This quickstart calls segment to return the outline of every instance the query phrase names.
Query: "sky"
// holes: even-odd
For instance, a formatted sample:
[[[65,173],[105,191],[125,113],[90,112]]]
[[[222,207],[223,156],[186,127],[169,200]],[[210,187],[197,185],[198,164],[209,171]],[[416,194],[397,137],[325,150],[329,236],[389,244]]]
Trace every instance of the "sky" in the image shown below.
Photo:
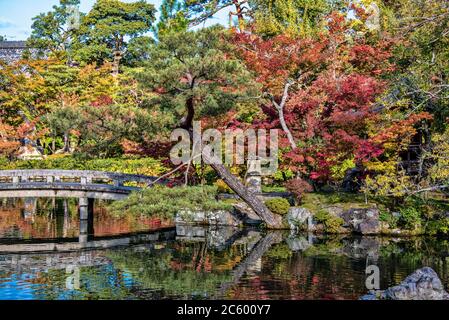
[[[0,35],[5,36],[9,40],[26,40],[31,32],[32,18],[41,13],[51,11],[53,5],[59,4],[59,0],[0,0]],[[222,10],[215,18],[210,20],[207,24],[222,23],[227,21],[228,11]],[[88,12],[96,1],[94,0],[81,0],[80,11],[83,12]],[[147,2],[155,5],[157,10],[160,6],[163,0],[147,0]],[[133,2],[133,0],[121,0],[127,2]]]

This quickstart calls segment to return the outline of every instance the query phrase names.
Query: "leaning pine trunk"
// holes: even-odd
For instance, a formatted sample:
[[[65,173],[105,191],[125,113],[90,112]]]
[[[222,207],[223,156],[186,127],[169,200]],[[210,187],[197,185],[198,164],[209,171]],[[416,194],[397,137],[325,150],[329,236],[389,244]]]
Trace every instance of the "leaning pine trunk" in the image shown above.
[[[232,174],[223,164],[210,164],[220,177],[241,199],[247,203],[262,220],[266,223],[269,228],[274,229],[280,229],[282,225],[281,217],[273,214],[266,206],[262,200],[258,198],[255,194],[248,190],[239,179]]]
[[[236,177],[222,164],[215,164],[206,153],[202,153],[203,162],[210,164],[212,168],[216,171],[219,176],[242,200],[266,223],[269,228],[276,229],[280,229],[282,226],[282,221],[281,217],[273,214],[266,206],[262,200],[244,186],[242,182]],[[182,128],[189,131],[191,140],[194,141],[193,132],[193,121],[195,113],[194,100],[191,98],[186,101],[187,115],[181,127]],[[193,81],[191,84],[191,88],[195,87]]]
[[[246,257],[233,271],[232,281],[227,282],[223,283],[219,291],[220,295],[225,295],[228,289],[239,282],[241,278],[250,267],[255,265],[258,260],[275,244],[282,242],[282,234],[275,231],[270,231],[267,235],[257,242]]]

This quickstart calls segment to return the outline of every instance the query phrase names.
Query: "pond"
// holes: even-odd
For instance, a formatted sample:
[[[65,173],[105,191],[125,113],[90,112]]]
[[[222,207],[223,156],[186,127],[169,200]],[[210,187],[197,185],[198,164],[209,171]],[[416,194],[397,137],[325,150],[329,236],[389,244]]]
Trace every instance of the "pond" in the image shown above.
[[[60,199],[6,199],[1,202],[0,213],[0,300],[32,299],[45,300],[98,299],[323,299],[357,299],[368,291],[365,284],[367,266],[379,267],[381,290],[399,283],[408,275],[420,267],[429,266],[436,271],[448,290],[449,284],[449,243],[448,239],[422,238],[399,238],[336,236],[317,236],[310,234],[291,234],[287,232],[261,232],[255,229],[193,227],[180,225],[173,227],[163,222],[150,219],[120,219],[109,216],[102,201],[95,202],[94,231],[87,242],[78,246],[79,226],[76,201]]]

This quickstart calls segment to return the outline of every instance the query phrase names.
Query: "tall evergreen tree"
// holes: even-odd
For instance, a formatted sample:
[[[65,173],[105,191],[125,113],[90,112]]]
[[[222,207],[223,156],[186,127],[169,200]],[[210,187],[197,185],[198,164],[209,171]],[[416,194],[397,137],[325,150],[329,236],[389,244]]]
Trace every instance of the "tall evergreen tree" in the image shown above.
[[[81,18],[82,14],[78,15],[77,9],[80,3],[80,0],[60,0],[59,5],[53,6],[53,10],[49,12],[40,14],[33,18],[32,31],[31,35],[28,40],[29,46],[44,51],[49,51],[53,53],[62,52],[67,52],[77,35],[77,25],[78,21],[72,21],[75,19]]]
[[[189,25],[189,21],[186,17],[186,12],[184,2],[179,0],[164,0],[160,8],[160,14],[161,14],[159,23],[157,25],[157,34],[162,34],[168,32],[175,32],[186,31]]]
[[[153,104],[160,105],[166,110],[177,113],[180,120],[179,127],[192,131],[194,119],[206,115],[220,115],[235,107],[236,101],[251,93],[251,77],[239,60],[234,57],[228,41],[223,41],[226,34],[221,31],[221,27],[216,26],[195,32],[169,33],[162,35],[159,42],[152,51],[149,64],[141,75],[142,83],[156,93]],[[266,222],[270,227],[278,227],[280,222],[266,207],[262,201],[249,192],[237,178],[222,164],[211,164],[212,167],[225,182],[255,210]]]
[[[151,30],[151,26],[155,19],[155,9],[153,5],[148,3],[144,0],[128,3],[117,0],[97,0],[91,11],[83,18],[80,30],[80,40],[77,50],[77,56],[79,60],[90,62],[96,62],[113,61],[113,74],[117,75],[119,71],[120,62],[124,55],[128,46],[129,40],[143,35]]]

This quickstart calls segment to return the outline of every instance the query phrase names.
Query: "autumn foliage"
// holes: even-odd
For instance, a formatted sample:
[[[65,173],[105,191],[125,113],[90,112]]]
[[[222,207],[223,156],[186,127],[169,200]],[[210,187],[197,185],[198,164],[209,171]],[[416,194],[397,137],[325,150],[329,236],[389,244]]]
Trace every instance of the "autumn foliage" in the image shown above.
[[[268,180],[287,186],[300,197],[301,192],[328,186],[339,188],[350,170],[359,172],[359,181],[385,181],[385,189],[409,174],[402,158],[410,151],[410,143],[420,137],[426,140],[416,161],[432,159],[420,164],[419,177],[405,179],[428,183],[431,174],[442,184],[444,168],[432,170],[433,163],[442,163],[440,156],[448,125],[447,81],[449,69],[447,62],[447,7],[433,0],[421,8],[414,2],[369,1],[333,4],[325,0],[319,4],[295,2],[289,10],[283,10],[282,1],[271,2],[269,7],[258,1],[248,3],[248,11],[238,16],[239,27],[223,28],[216,26],[188,32],[189,19],[195,16],[190,3],[185,5],[189,15],[177,7],[166,4],[163,17],[158,25],[157,42],[132,31],[130,39],[123,38],[116,50],[122,50],[120,58],[112,59],[109,39],[116,39],[117,33],[111,34],[101,15],[90,14],[89,24],[72,35],[73,45],[70,49],[55,40],[61,38],[61,28],[51,29],[64,21],[55,21],[53,26],[36,25],[31,39],[40,48],[52,52],[46,57],[26,57],[11,64],[0,62],[0,153],[13,160],[27,141],[41,149],[45,155],[68,154],[85,158],[136,157],[153,156],[169,166],[170,134],[174,128],[190,126],[193,120],[201,120],[204,127],[225,130],[230,128],[279,129],[281,133],[279,161],[281,169]],[[207,180],[214,184],[218,177],[201,173],[192,166],[187,175],[192,183]],[[310,6],[316,9],[307,11],[297,22],[291,19]],[[244,178],[245,168],[235,167],[229,169]],[[372,18],[372,4],[380,7],[380,16]],[[140,12],[121,21],[127,27],[128,18],[140,20]],[[90,30],[92,26],[100,27],[98,40]],[[108,12],[109,8],[98,6],[92,12]]]

